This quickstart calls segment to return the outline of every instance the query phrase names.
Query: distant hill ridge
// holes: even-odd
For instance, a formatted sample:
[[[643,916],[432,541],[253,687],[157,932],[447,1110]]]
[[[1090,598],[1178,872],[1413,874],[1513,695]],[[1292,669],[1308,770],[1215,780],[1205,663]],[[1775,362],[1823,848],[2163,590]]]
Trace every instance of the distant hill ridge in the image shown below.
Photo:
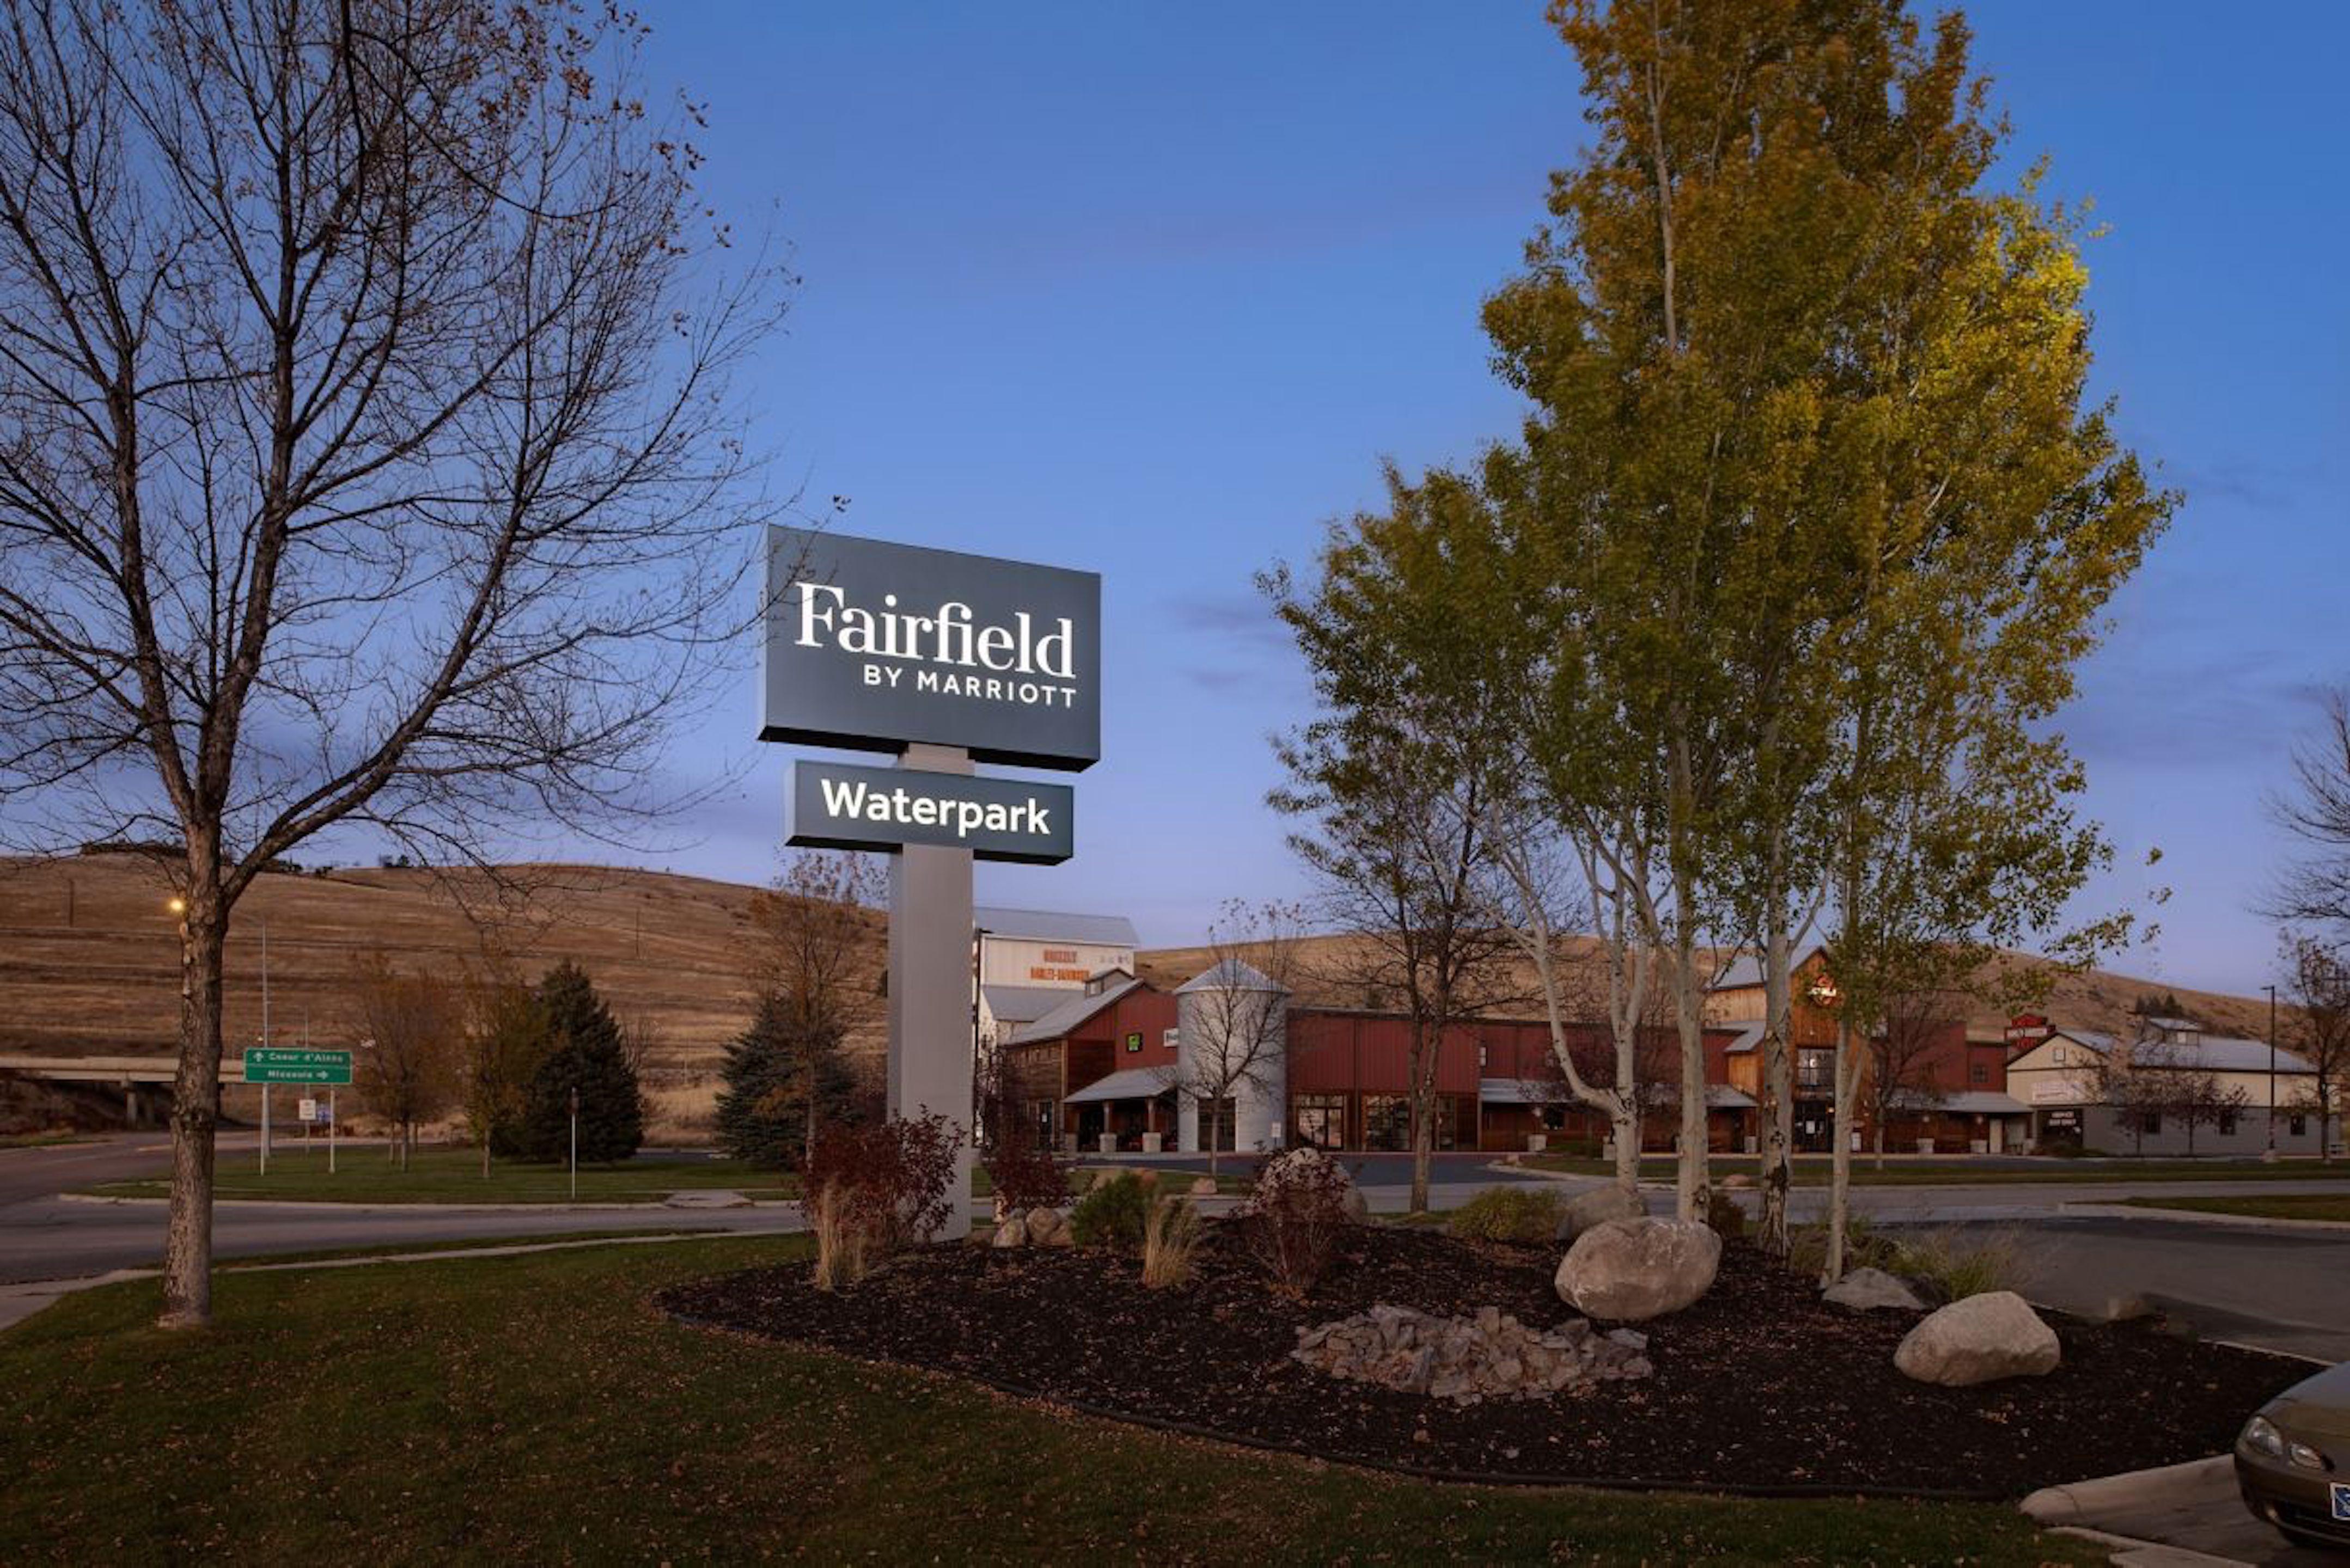
[[[664,872],[580,865],[517,865],[506,872],[531,893],[526,903],[502,900],[480,878],[416,867],[263,874],[239,905],[228,953],[229,1033],[233,1050],[256,1039],[260,1029],[262,929],[267,928],[273,1031],[281,1042],[298,1042],[307,1017],[314,1044],[348,1037],[346,986],[353,961],[378,947],[403,965],[477,966],[501,949],[531,978],[567,957],[584,966],[620,1016],[649,1021],[659,1040],[652,1064],[682,1075],[707,1070],[749,1015],[741,958],[754,885]],[[95,854],[47,859],[0,859],[0,1052],[74,1054],[171,1051],[177,1032],[177,948],[161,868],[144,855]],[[2171,992],[2213,1031],[2258,1037],[2266,1032],[2266,1002],[2095,971],[2057,979],[2046,1012],[2083,1027],[2112,1026],[2142,994]],[[1330,981],[1344,938],[1306,938],[1305,992],[1322,1004],[1361,1006],[1368,999]],[[1211,952],[1200,946],[1146,950],[1137,956],[1143,977],[1170,988],[1209,966]],[[1989,1009],[1977,1009],[1979,1029],[2002,1022]]]

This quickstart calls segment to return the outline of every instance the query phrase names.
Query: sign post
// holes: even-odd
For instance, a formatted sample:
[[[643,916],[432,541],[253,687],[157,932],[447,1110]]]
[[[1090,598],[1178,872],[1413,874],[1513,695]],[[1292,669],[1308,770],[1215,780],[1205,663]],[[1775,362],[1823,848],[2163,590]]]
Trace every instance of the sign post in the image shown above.
[[[308,1085],[350,1085],[352,1078],[352,1052],[255,1046],[244,1051],[242,1065],[245,1083],[263,1087],[260,1170],[265,1176],[270,1148],[271,1108],[270,1085],[282,1083]]]
[[[891,852],[887,1103],[892,1118],[942,1115],[959,1129],[953,1203],[942,1235],[967,1236],[975,1133],[972,1095],[976,995],[972,948],[973,859],[1055,864],[1073,854],[1072,790],[974,775],[973,763],[1082,772],[1100,757],[1100,578],[1090,573],[795,529],[769,528],[762,740],[894,753],[895,769],[804,762],[795,770],[793,844]]]

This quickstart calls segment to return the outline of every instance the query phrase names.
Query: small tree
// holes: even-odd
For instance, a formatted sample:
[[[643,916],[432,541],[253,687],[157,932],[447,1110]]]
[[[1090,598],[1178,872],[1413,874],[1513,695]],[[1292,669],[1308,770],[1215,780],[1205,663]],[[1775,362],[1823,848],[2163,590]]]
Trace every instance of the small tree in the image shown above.
[[[796,1011],[779,996],[763,997],[750,1026],[726,1047],[721,1069],[723,1085],[715,1105],[720,1143],[734,1157],[762,1166],[805,1168],[819,1122],[844,1115],[853,1101],[855,1083],[835,1039],[801,1030]]]
[[[546,1161],[565,1160],[571,1147],[572,1106],[576,1094],[578,1158],[586,1163],[608,1163],[631,1158],[643,1140],[643,1109],[639,1085],[628,1060],[620,1030],[583,970],[567,960],[546,974],[537,991],[549,1048],[530,1082],[523,1134],[530,1158]]]
[[[2295,1050],[2316,1070],[2297,1107],[2316,1115],[2322,1162],[2331,1163],[2333,1144],[2331,1129],[2345,1084],[2350,1084],[2350,967],[2334,952],[2310,937],[2288,935],[2284,943],[2288,993],[2300,1010],[2300,1023],[2293,1038]]]
[[[1211,1176],[1218,1174],[1225,1124],[1243,1089],[1261,1093],[1281,1078],[1286,1035],[1286,1005],[1297,974],[1299,907],[1273,900],[1257,907],[1230,899],[1209,931],[1211,988],[1194,993],[1190,1029],[1182,1039],[1178,1089],[1193,1098],[1206,1125],[1201,1129]]]
[[[403,1169],[410,1164],[418,1125],[441,1114],[457,1096],[463,1023],[460,998],[451,985],[424,970],[402,972],[380,950],[355,962],[350,982],[353,1022],[363,1039],[354,1064],[354,1085],[369,1111],[390,1123],[396,1157]]]
[[[753,895],[743,958],[756,1012],[772,1012],[776,1040],[789,1042],[785,1056],[769,1061],[770,1070],[784,1073],[761,1092],[795,1098],[805,1159],[813,1156],[823,1115],[860,1098],[847,1055],[850,1042],[873,1026],[882,1009],[887,940],[877,909],[887,894],[881,865],[868,856],[805,850],[789,859],[771,889]]]
[[[2176,1116],[2187,1132],[2187,1152],[2191,1158],[2196,1152],[2197,1128],[2205,1126],[2221,1127],[2230,1125],[2250,1103],[2250,1094],[2241,1085],[2226,1086],[2215,1073],[2199,1068],[2169,1073],[2165,1110]]]
[[[524,1153],[523,1127],[532,1082],[551,1044],[547,1021],[536,992],[502,965],[468,981],[467,1024],[461,1044],[463,1104],[469,1129],[481,1152],[483,1177],[489,1176],[492,1157],[515,1158]]]
[[[2158,1044],[2144,1042],[2116,1043],[2097,1055],[2087,1075],[2099,1102],[2123,1116],[2133,1137],[2133,1154],[2142,1158],[2147,1121],[2161,1116],[2169,1107],[2170,1094]]]
[[[1884,1168],[1888,1124],[1898,1113],[1931,1111],[1947,1097],[1937,1074],[1936,1055],[1951,1025],[1950,1010],[1944,998],[1930,992],[1905,992],[1889,1000],[1878,1027],[1868,1042],[1867,1076],[1865,1086],[1873,1128],[1873,1150],[1877,1168]]]

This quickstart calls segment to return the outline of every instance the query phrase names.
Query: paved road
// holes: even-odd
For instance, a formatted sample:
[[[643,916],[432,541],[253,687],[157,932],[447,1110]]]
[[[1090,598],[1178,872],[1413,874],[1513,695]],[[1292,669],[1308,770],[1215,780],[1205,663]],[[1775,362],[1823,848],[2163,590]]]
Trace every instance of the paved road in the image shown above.
[[[160,1173],[168,1164],[164,1136],[149,1132],[86,1144],[0,1150],[0,1283],[85,1277],[120,1269],[152,1266],[160,1261],[166,1213],[161,1203],[101,1203],[64,1199],[55,1195],[68,1188]],[[773,1231],[796,1227],[796,1210],[774,1208],[680,1211],[653,1205],[469,1210],[411,1205],[358,1206],[242,1202],[220,1205],[214,1212],[214,1252],[221,1258],[260,1256],[382,1243],[391,1248],[427,1241],[526,1237],[601,1231]],[[251,1148],[252,1136],[224,1137],[222,1150]]]

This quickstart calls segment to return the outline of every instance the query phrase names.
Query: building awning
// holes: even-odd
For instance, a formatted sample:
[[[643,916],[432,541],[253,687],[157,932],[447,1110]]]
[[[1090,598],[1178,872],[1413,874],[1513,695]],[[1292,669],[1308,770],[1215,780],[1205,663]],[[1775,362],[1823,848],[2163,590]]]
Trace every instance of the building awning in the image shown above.
[[[1538,1105],[1574,1105],[1574,1096],[1562,1080],[1502,1078],[1483,1078],[1480,1080],[1480,1098],[1484,1104]],[[1725,1085],[1708,1085],[1706,1100],[1710,1108],[1730,1110],[1754,1108],[1756,1102],[1742,1091]]]
[[[1491,1104],[1540,1105],[1565,1103],[1572,1097],[1563,1082],[1511,1078],[1481,1078],[1480,1083],[1481,1102]]]
[[[2006,1094],[1994,1091],[1965,1091],[1948,1095],[1936,1104],[1926,1108],[1960,1115],[2021,1116],[2027,1114],[2027,1106]]]
[[[1154,1098],[1172,1087],[1172,1071],[1164,1067],[1143,1067],[1118,1070],[1067,1096],[1065,1104],[1096,1103],[1132,1099]]]

